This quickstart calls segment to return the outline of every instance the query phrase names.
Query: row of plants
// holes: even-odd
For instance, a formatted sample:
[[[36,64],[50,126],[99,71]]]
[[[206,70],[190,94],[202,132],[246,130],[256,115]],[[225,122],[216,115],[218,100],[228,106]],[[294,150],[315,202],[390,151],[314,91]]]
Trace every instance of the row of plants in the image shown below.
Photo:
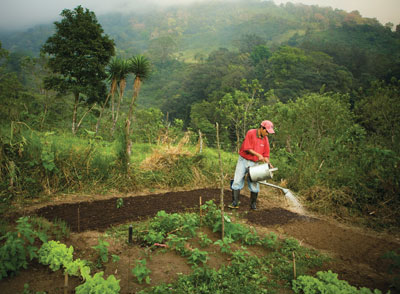
[[[178,214],[171,214],[161,211],[152,219],[148,222],[137,225],[134,229],[134,235],[136,243],[154,250],[161,247],[165,250],[171,250],[185,258],[192,267],[192,273],[188,275],[181,275],[174,283],[163,283],[156,286],[143,289],[140,293],[278,293],[282,288],[292,290],[296,293],[339,293],[381,293],[378,289],[373,291],[366,288],[358,289],[337,278],[337,274],[330,272],[318,272],[317,277],[306,275],[311,271],[321,267],[328,258],[315,251],[301,246],[297,240],[291,238],[279,239],[276,234],[270,233],[264,236],[260,236],[255,229],[232,221],[228,215],[224,215],[224,237],[214,241],[200,228],[207,227],[214,233],[220,234],[222,226],[221,212],[213,202],[209,201],[201,207],[206,212],[203,218],[194,213]],[[217,269],[211,268],[208,264],[210,246],[218,247],[221,253],[227,256],[230,261]],[[139,283],[150,283],[151,270],[146,267],[146,259],[136,260],[136,266],[132,272],[136,277]],[[263,253],[259,257],[251,253],[249,246],[261,248]],[[112,231],[117,238],[121,232],[126,230],[126,225]],[[295,255],[296,271],[293,270],[293,259]],[[293,274],[298,274],[297,280]]]
[[[254,228],[232,221],[232,217],[224,214],[224,238],[215,235],[221,236],[222,223],[221,212],[211,200],[200,207],[206,213],[199,215],[194,213],[172,214],[161,211],[153,218],[136,226],[133,231],[135,243],[147,248],[148,257],[157,250],[170,250],[185,258],[192,267],[192,272],[187,275],[180,275],[175,282],[161,284],[143,289],[141,293],[276,293],[283,289],[297,293],[345,293],[380,294],[380,290],[358,289],[350,285],[345,281],[339,280],[337,274],[330,272],[318,272],[315,277],[307,274],[321,267],[328,258],[316,251],[301,246],[297,240],[290,238],[280,238],[274,233],[259,235]],[[40,264],[48,265],[52,271],[62,270],[68,282],[68,276],[80,277],[84,282],[75,289],[76,293],[99,293],[99,288],[104,293],[119,293],[120,289],[119,282],[113,274],[104,279],[104,271],[91,275],[91,269],[97,270],[92,262],[73,257],[74,248],[55,240],[48,240],[65,231],[65,224],[52,224],[38,218],[23,217],[18,219],[16,227],[1,238],[0,257],[0,279],[16,275],[21,268],[27,268],[29,261],[36,258]],[[151,271],[147,266],[147,258],[140,258],[135,260],[135,266],[131,271],[139,284],[151,284]],[[100,268],[109,261],[108,242],[100,238],[97,245],[93,247],[99,256],[96,267]],[[221,255],[225,256],[228,262],[215,269],[208,265],[212,248],[218,248]],[[392,270],[396,272],[399,268],[399,255],[392,251],[384,257],[394,260]],[[126,225],[109,231],[108,235],[117,239],[121,237],[122,232],[126,232]],[[205,234],[205,228],[212,231],[212,237]],[[120,256],[112,255],[113,262],[118,261]],[[258,254],[254,253],[254,248],[258,248]]]

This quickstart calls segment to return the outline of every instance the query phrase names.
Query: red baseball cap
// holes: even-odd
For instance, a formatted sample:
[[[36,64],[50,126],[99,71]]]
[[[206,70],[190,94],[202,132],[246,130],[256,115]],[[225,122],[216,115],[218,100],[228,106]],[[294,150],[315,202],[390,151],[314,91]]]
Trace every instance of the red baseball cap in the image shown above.
[[[261,126],[265,128],[266,129],[268,133],[272,134],[275,133],[273,129],[273,124],[272,122],[268,120],[264,120],[263,122],[262,120]]]

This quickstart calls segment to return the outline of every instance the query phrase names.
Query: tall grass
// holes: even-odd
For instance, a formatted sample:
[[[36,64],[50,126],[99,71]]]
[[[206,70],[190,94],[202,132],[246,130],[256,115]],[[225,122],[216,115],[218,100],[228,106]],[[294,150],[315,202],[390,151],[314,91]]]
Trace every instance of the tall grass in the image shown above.
[[[204,186],[216,186],[219,181],[218,153],[211,149],[204,149],[202,153],[198,152],[195,146],[190,144],[190,140],[174,145],[162,145],[139,143],[133,144],[131,158],[125,159],[123,136],[118,136],[115,141],[110,142],[95,138],[89,134],[78,136],[62,133],[42,133],[22,128],[14,131],[10,144],[10,136],[2,136],[0,150],[4,155],[0,162],[1,172],[0,176],[1,194],[2,200],[13,198],[36,198],[42,195],[53,195],[61,192],[66,193],[105,193],[111,190],[124,192],[133,191],[149,187],[164,188]],[[226,179],[231,178],[236,162],[236,155],[230,153],[222,152],[224,168],[227,172]]]

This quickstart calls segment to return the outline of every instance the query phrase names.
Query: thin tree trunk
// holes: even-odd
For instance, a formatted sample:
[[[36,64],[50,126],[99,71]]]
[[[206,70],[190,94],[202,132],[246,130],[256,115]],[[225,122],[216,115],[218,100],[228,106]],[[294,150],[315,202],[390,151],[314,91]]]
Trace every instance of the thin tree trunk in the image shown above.
[[[114,106],[115,102],[114,95],[117,85],[117,81],[118,80],[114,79],[113,78],[110,91],[112,98],[112,120],[114,120],[115,111],[114,110],[115,107]]]
[[[130,138],[130,127],[132,120],[133,113],[133,109],[135,104],[135,102],[139,94],[140,88],[141,83],[140,78],[136,77],[134,83],[134,91],[131,102],[128,117],[126,123],[125,133],[126,137],[126,152],[129,158],[131,154],[131,150],[132,142]]]
[[[98,132],[98,131],[100,124],[101,119],[106,105],[109,99],[110,95],[110,92],[107,96],[107,97],[104,103],[103,104],[102,109],[101,109],[99,117],[96,124],[95,133],[97,136]]]
[[[79,122],[76,126],[76,130],[77,132],[80,126],[83,121],[84,117],[90,112],[91,112],[91,111],[96,105],[96,103],[94,103],[90,109],[86,111],[82,117],[81,118]]]
[[[115,116],[113,120],[113,124],[112,127],[111,132],[112,136],[115,130],[115,127],[118,120],[120,109],[120,107],[123,97],[126,86],[126,80],[124,79],[123,78],[120,82],[119,99]]]
[[[74,101],[73,117],[72,122],[72,133],[75,134],[76,132],[76,128],[77,112],[79,100],[79,93],[74,93],[75,98]]]

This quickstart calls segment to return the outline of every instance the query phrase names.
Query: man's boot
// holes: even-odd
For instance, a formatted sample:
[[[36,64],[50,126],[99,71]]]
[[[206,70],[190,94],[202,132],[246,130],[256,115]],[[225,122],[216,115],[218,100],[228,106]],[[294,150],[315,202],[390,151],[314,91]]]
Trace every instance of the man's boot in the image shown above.
[[[251,203],[250,207],[252,210],[256,210],[256,205],[258,194],[259,193],[251,192],[250,197]]]
[[[239,208],[239,200],[240,190],[232,190],[232,203],[229,205],[227,206],[230,208],[235,209]]]

